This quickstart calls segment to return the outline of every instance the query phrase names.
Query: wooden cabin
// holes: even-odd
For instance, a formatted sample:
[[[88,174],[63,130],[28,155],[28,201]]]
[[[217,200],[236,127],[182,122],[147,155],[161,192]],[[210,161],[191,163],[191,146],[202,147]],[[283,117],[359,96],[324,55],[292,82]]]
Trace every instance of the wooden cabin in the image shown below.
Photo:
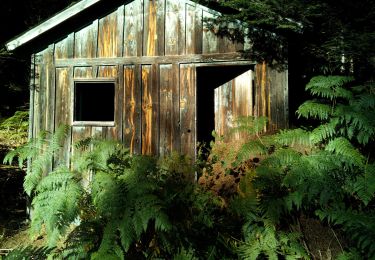
[[[280,72],[245,58],[242,54],[244,50],[250,50],[251,43],[233,42],[226,37],[217,35],[207,23],[207,18],[213,18],[220,14],[194,2],[186,0],[82,0],[7,43],[8,50],[28,52],[32,58],[30,100],[30,137],[36,136],[40,130],[54,131],[60,124],[69,124],[71,129],[65,144],[64,156],[68,161],[75,141],[92,136],[120,140],[135,153],[162,155],[177,151],[195,158],[197,141],[208,141],[213,129],[220,135],[226,134],[234,119],[240,116],[268,116],[270,129],[283,128],[288,126],[288,71]]]

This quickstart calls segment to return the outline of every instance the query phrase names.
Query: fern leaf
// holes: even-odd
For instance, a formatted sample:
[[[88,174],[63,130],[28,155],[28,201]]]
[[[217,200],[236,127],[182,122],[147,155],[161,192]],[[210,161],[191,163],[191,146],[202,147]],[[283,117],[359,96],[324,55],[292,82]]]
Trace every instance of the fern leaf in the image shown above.
[[[328,119],[332,112],[332,108],[330,105],[321,103],[316,101],[307,101],[300,105],[300,106],[296,112],[297,113],[299,118],[302,117],[308,119],[312,118],[321,120],[323,121]]]
[[[257,139],[255,140],[251,140],[242,145],[238,153],[238,157],[239,161],[245,161],[256,156],[263,155],[268,153],[268,150],[264,143],[261,140]]]
[[[320,125],[311,132],[311,137],[310,135],[311,141],[312,143],[316,144],[328,139],[329,139],[335,136],[336,132],[336,128],[338,124],[339,123],[337,118],[332,118],[328,123],[322,124]]]
[[[375,189],[375,165],[373,164],[367,164],[365,167],[364,174],[357,177],[357,178],[354,182],[350,181],[348,184],[348,188],[359,197],[362,202],[367,206],[369,202],[373,200],[374,199]]]
[[[286,167],[290,165],[294,164],[300,161],[301,157],[301,154],[293,149],[287,148],[283,149],[279,149],[270,156],[267,158],[263,160],[262,164],[265,165],[272,167]]]
[[[346,138],[342,137],[338,137],[330,141],[325,148],[325,150],[336,154],[342,156],[343,160],[348,161],[348,165],[363,166],[364,161],[364,157],[363,156]]]
[[[280,131],[275,137],[276,142],[280,143],[282,145],[294,146],[295,145],[303,145],[309,147],[313,146],[312,145],[309,132],[303,129],[299,128],[295,129],[289,130],[280,130]]]
[[[353,77],[339,76],[317,76],[312,78],[306,86],[306,90],[309,91],[312,95],[333,100],[337,98],[344,98],[348,100],[352,99],[352,93],[342,87],[346,84],[353,81],[354,79]]]

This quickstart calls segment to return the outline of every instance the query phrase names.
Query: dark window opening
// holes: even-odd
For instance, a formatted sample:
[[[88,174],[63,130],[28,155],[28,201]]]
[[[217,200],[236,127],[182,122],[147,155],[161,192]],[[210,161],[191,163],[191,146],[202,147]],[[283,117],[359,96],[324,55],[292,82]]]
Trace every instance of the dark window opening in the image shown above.
[[[74,97],[74,121],[114,121],[114,111],[115,89],[115,82],[75,82]]]
[[[214,90],[227,82],[232,80],[243,73],[255,67],[251,65],[233,65],[225,66],[216,66],[198,67],[197,70],[197,142],[209,144],[213,140],[212,131],[215,130],[215,109]]]

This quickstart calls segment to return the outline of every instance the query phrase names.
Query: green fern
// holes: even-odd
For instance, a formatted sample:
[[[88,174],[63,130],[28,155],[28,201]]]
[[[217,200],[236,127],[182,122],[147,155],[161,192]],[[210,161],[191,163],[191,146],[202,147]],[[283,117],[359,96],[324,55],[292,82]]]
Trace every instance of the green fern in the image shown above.
[[[28,111],[16,111],[12,117],[8,118],[0,123],[0,139],[1,143],[11,147],[18,146],[23,144],[27,141],[28,135],[28,119],[29,115]]]
[[[312,95],[323,98],[333,100],[333,99],[342,98],[349,100],[353,97],[352,92],[344,88],[343,86],[353,81],[354,79],[353,77],[339,76],[316,76],[310,80],[310,82],[306,86],[306,90],[310,92]]]
[[[345,208],[335,207],[337,208],[317,210],[317,215],[322,219],[326,219],[330,222],[343,227],[343,228],[361,251],[365,255],[367,259],[372,259],[375,255],[375,219],[373,211],[367,212],[362,212],[355,210],[351,208],[343,209]]]
[[[298,117],[311,118],[318,119],[322,121],[326,120],[331,116],[332,112],[332,107],[328,104],[324,104],[316,100],[311,100],[313,101],[307,101],[302,104],[298,109],[297,111]]]
[[[317,144],[331,139],[336,136],[337,130],[338,121],[335,117],[334,119],[332,119],[328,122],[320,125],[311,131],[310,138],[311,142],[315,144]]]
[[[53,157],[55,153],[59,152],[63,145],[66,136],[69,130],[69,126],[60,126],[54,134],[45,131],[41,132],[37,138],[31,140],[24,145],[8,153],[4,159],[4,163],[8,163],[11,164],[14,159],[17,158],[20,168],[23,168],[24,162],[28,160],[30,162],[24,182],[24,189],[28,195],[32,195],[43,176],[46,176],[51,169],[53,162]]]
[[[296,145],[302,145],[306,147],[311,147],[312,145],[310,134],[310,132],[300,128],[296,128],[298,129],[284,130],[280,130],[280,132],[279,133],[275,135],[275,142],[279,143],[282,145],[292,146],[292,147]]]
[[[364,157],[346,138],[342,137],[338,137],[329,142],[325,148],[328,151],[336,154],[342,157],[342,159],[341,160],[345,162],[348,166],[363,166],[365,158]]]
[[[46,259],[49,254],[53,249],[54,248],[42,247],[27,246],[25,247],[20,247],[16,248],[9,253],[4,259],[5,260],[11,260],[30,259]]]
[[[358,197],[364,204],[366,206],[373,200],[375,193],[375,165],[373,164],[366,164],[364,170],[364,174],[362,175],[357,176],[357,177],[354,182],[353,180],[347,182],[345,187],[350,193]]]

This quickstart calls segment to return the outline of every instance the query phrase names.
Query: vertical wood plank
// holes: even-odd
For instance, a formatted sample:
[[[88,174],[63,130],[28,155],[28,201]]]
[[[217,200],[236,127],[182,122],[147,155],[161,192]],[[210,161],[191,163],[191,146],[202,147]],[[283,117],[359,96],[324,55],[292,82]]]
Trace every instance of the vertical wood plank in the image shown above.
[[[185,54],[185,4],[178,0],[166,0],[166,12],[165,25],[167,29],[165,32],[165,55],[172,55]]]
[[[202,52],[205,54],[212,53],[217,53],[218,51],[218,36],[215,34],[217,29],[217,25],[215,25],[211,26],[210,19],[214,19],[215,15],[206,11],[203,11],[203,48]]]
[[[143,56],[153,56],[164,55],[164,39],[165,17],[165,0],[151,1],[144,0],[144,29]]]
[[[252,70],[250,70],[240,75],[233,80],[233,116],[234,120],[241,117],[253,116],[253,97],[252,88],[253,90],[252,83]],[[233,138],[236,140],[246,137],[246,134],[242,133],[236,133]]]
[[[261,63],[263,64],[257,64],[255,67],[255,92],[256,97],[255,99],[256,101],[254,109],[254,114],[259,117],[262,116],[268,117],[268,119],[271,119],[271,111],[270,105],[269,105],[271,101],[270,96],[270,89],[271,87],[269,77],[267,76],[269,73],[269,66],[268,68],[265,62]],[[270,127],[266,126],[264,130],[265,132]],[[270,120],[268,124],[268,125],[271,123]]]
[[[121,57],[122,55],[121,51],[123,43],[122,40],[122,33],[118,34],[123,30],[123,15],[124,9],[123,11],[124,6],[120,6],[117,10],[110,14],[104,17],[99,20],[98,46],[98,57]]]
[[[44,66],[45,82],[46,93],[45,96],[45,109],[46,107],[45,114],[45,118],[46,116],[44,129],[50,132],[54,132],[55,100],[55,74],[53,57],[54,53],[54,45],[52,44],[45,53],[44,58],[45,68]]]
[[[196,77],[195,66],[191,64],[181,64],[180,67],[180,119],[181,149],[181,153],[189,156],[193,159],[195,159],[196,149],[196,98],[195,100],[196,92]]]
[[[72,84],[73,72],[71,68],[56,68],[56,97],[55,124],[55,130],[61,125],[71,125],[72,121]],[[71,130],[70,130],[64,143],[63,148],[61,152],[56,158],[58,163],[64,163],[69,167],[69,163],[71,148]]]
[[[30,81],[29,86],[30,95],[29,93],[30,98],[29,113],[29,117],[28,136],[29,141],[30,139],[35,137],[34,131],[34,106],[35,100],[34,102],[35,88],[36,81],[35,60],[35,54],[32,54],[31,56],[30,69]],[[28,163],[28,168],[29,166],[29,161]]]
[[[98,20],[95,20],[92,24],[88,25],[77,32],[75,33],[74,44],[74,57],[77,58],[91,58],[96,57],[97,46],[98,38]]]
[[[44,113],[43,112],[43,101],[42,101],[44,89],[43,84],[44,74],[43,76],[44,66],[43,61],[44,51],[41,52],[37,53],[35,56],[35,69],[34,102],[34,122],[33,124],[34,128],[33,130],[34,136],[38,136],[39,132],[44,129],[42,129],[42,117]]]
[[[159,135],[159,94],[157,74],[156,65],[142,65],[142,154],[154,155],[158,155]]]
[[[123,70],[124,80],[124,100],[123,105],[124,109],[123,122],[123,141],[125,146],[129,147],[131,153],[140,154],[141,152],[141,86],[141,81],[139,76],[137,77],[140,73],[140,67],[132,65],[126,65]]]
[[[270,90],[270,104],[271,130],[274,130],[282,128],[288,128],[288,84],[287,71],[279,71],[269,68],[268,69],[268,87]]]
[[[104,132],[105,127],[92,127],[91,130],[91,137],[95,139],[101,139],[105,138],[105,130]]]
[[[173,151],[177,151],[179,147],[179,138],[180,140],[179,132],[179,108],[178,77],[177,79],[178,71],[178,66],[170,64],[164,64],[160,66],[160,138],[159,151],[161,156],[169,154]]]
[[[252,71],[250,70],[240,75],[233,80],[234,84],[233,83],[234,94],[233,92],[234,97],[233,101],[234,109],[234,117],[237,118],[240,116],[249,116],[253,115],[253,110],[252,87]]]
[[[218,104],[215,104],[215,129],[216,133],[220,136],[225,136],[229,138],[229,129],[232,125],[233,115],[233,95],[232,91],[234,83],[234,80],[225,83],[219,87],[215,89],[215,100]]]
[[[74,33],[71,33],[64,39],[60,41],[55,44],[54,55],[55,59],[64,59],[71,58],[73,57],[74,41]]]
[[[194,5],[186,4],[186,54],[201,54],[202,52],[202,40],[203,35],[202,10],[198,7]]]
[[[124,33],[124,56],[142,56],[143,34],[143,0],[137,0],[125,5],[125,12]]]

